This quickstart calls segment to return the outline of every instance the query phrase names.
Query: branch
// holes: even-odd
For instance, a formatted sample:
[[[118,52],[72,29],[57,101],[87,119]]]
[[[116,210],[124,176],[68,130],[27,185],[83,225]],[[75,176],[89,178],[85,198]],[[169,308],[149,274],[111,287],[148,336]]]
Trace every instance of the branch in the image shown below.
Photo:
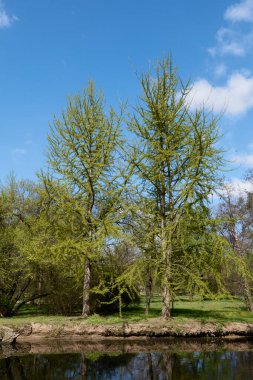
[[[14,312],[15,312],[21,308],[21,307],[27,303],[35,300],[41,298],[48,296],[51,293],[43,293],[45,294],[38,295],[34,295],[32,296],[28,299],[23,301],[15,307],[13,308]]]

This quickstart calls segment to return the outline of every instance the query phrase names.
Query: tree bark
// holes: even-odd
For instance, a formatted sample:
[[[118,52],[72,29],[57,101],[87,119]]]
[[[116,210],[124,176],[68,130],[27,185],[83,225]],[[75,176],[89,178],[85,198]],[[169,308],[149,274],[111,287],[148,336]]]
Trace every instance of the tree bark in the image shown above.
[[[83,293],[83,304],[82,317],[86,318],[87,317],[90,315],[90,293],[89,295],[90,290],[91,280],[91,267],[90,260],[88,259],[86,259],[84,271]]]
[[[148,277],[146,281],[145,292],[145,305],[146,303],[145,310],[145,315],[148,315],[149,313],[149,309],[151,301],[152,291],[152,277],[149,269]]]
[[[162,297],[163,301],[162,308],[162,317],[165,319],[169,319],[171,316],[170,302],[171,300],[170,294],[169,277],[167,272],[164,277],[163,295]]]
[[[162,298],[163,302],[162,307],[162,318],[167,319],[171,317],[171,311],[170,307],[171,301],[171,288],[170,284],[171,278],[171,232],[167,233],[165,229],[166,222],[165,221],[165,214],[164,212],[164,216],[162,219],[162,243],[161,241],[162,247],[163,261],[164,267],[163,290]]]
[[[249,311],[253,312],[253,307],[252,296],[248,279],[246,276],[242,278],[242,291],[246,306],[247,307]],[[245,255],[242,249],[241,248],[238,236],[236,230],[235,225],[233,225],[231,230],[230,233],[230,240],[232,243],[234,249],[243,260],[245,261]]]
[[[244,278],[243,281],[243,292],[246,306],[249,311],[253,312],[253,305],[252,298],[250,290],[249,282],[248,282],[247,278]]]
[[[171,270],[170,266],[171,254],[171,239],[170,235],[167,240],[164,235],[164,240],[163,244],[164,246],[163,250],[164,260],[164,274],[163,291],[163,295],[162,313],[162,317],[165,319],[169,319],[171,316],[171,288],[170,284],[171,280]]]

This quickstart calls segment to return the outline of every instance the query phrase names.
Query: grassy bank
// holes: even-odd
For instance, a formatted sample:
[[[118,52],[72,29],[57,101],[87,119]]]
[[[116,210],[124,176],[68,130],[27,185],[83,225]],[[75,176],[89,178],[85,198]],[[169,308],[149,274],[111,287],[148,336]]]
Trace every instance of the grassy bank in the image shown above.
[[[144,311],[145,308],[143,300],[140,304],[131,306],[123,311],[123,317],[121,318],[116,314],[103,316],[95,314],[84,320],[79,316],[71,316],[49,315],[42,314],[36,309],[29,308],[25,309],[17,316],[10,318],[0,318],[0,325],[19,325],[28,324],[32,322],[53,324],[57,325],[68,324],[76,324],[80,323],[89,324],[122,324],[122,322],[135,323],[139,323],[152,322],[152,319],[160,317],[161,311],[161,298],[157,296],[153,300],[151,304],[149,316],[145,316]],[[247,311],[243,303],[240,299],[208,300],[202,301],[198,300],[190,301],[187,297],[176,300],[174,306],[172,323],[187,323],[194,320],[203,323],[215,323],[224,324],[232,322],[253,323],[253,314]]]

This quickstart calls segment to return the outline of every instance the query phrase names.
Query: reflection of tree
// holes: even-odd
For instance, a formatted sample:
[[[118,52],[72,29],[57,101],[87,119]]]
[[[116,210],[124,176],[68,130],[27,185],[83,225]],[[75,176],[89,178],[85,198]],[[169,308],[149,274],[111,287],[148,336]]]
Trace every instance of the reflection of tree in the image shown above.
[[[226,379],[247,379],[252,377],[253,371],[253,352],[207,352],[199,353],[198,352],[185,354],[175,355],[175,361],[173,369],[173,379],[188,380],[188,379],[201,380]]]
[[[152,354],[151,353],[147,353],[148,367],[148,371],[150,380],[153,380],[154,379],[153,372]]]
[[[162,354],[163,361],[165,370],[165,379],[168,380],[172,380],[173,366],[173,359],[174,355],[170,354]]]
[[[0,380],[30,380],[34,379],[39,380],[57,380],[61,379],[74,380],[80,380],[80,355],[27,355],[29,356],[17,357],[11,357],[0,361]]]
[[[115,355],[102,355],[93,361],[89,360],[88,363],[87,379],[92,379],[107,380],[112,378],[115,379],[135,379],[133,369],[134,371],[134,367],[130,365],[132,361],[136,355],[134,354],[119,354]]]
[[[124,379],[128,379],[141,380],[145,379],[150,380],[160,379],[167,380],[171,380],[172,378],[173,360],[174,354],[168,353],[143,353],[139,354],[136,354],[128,364],[124,371]]]
[[[27,377],[24,371],[24,368],[19,357],[10,357],[12,358],[7,358],[4,360],[0,361],[0,379],[3,380],[14,380],[18,379],[23,380],[27,380],[31,379]]]
[[[81,357],[80,367],[81,375],[81,380],[86,380],[87,376],[87,360],[84,354],[82,352]]]
[[[169,380],[188,380],[192,379],[196,380],[233,379],[247,379],[252,378],[253,370],[253,352],[230,352],[174,353],[151,353],[129,354],[101,354],[97,353],[89,354],[84,354],[30,355],[18,357],[10,357],[6,359],[0,360],[0,379],[3,380],[57,380],[61,379],[68,380],[91,380],[95,379],[104,380],[114,379],[131,380],[154,380],[158,379]]]

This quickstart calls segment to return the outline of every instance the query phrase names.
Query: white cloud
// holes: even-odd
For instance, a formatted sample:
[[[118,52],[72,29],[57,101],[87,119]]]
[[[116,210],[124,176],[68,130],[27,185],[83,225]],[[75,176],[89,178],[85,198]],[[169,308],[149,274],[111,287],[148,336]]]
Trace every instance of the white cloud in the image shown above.
[[[0,27],[1,29],[10,27],[14,22],[18,20],[18,18],[14,15],[8,15],[5,9],[4,8],[3,3],[4,2],[0,1]]]
[[[253,22],[253,0],[245,0],[228,7],[224,15],[225,19],[234,22]]]
[[[252,25],[246,29],[242,29],[238,22],[247,22],[251,24],[253,23],[253,0],[244,0],[228,7],[225,12],[224,17],[228,22],[228,26],[219,29],[216,35],[216,45],[208,49],[208,52],[213,56],[219,56],[232,55],[241,57],[252,51],[253,45],[253,32]]]
[[[224,86],[213,86],[205,79],[200,79],[193,84],[192,90],[190,96],[191,105],[193,108],[205,106],[205,107],[218,113],[223,112],[228,115],[234,116],[239,115],[244,113],[253,107],[253,77],[248,77],[240,73],[232,74]]]
[[[216,201],[222,197],[227,197],[228,195],[234,197],[243,197],[247,195],[247,193],[252,193],[253,191],[253,181],[240,179],[241,178],[237,178],[233,177],[229,182],[224,183],[224,186],[216,193],[212,195],[213,201]]]
[[[251,49],[253,45],[253,32],[252,30],[246,33],[239,30],[235,30],[232,28],[220,28],[216,35],[216,46],[208,49],[209,54],[213,56],[219,56],[232,55],[236,56],[241,57],[245,56]]]
[[[245,193],[249,192],[253,192],[253,181],[249,181],[240,179],[238,178],[232,178],[231,182],[227,184],[225,186],[228,192],[232,195],[238,197],[236,196],[241,196],[245,195]]]
[[[233,161],[236,163],[241,164],[245,166],[253,168],[253,154],[241,154],[233,157]]]

